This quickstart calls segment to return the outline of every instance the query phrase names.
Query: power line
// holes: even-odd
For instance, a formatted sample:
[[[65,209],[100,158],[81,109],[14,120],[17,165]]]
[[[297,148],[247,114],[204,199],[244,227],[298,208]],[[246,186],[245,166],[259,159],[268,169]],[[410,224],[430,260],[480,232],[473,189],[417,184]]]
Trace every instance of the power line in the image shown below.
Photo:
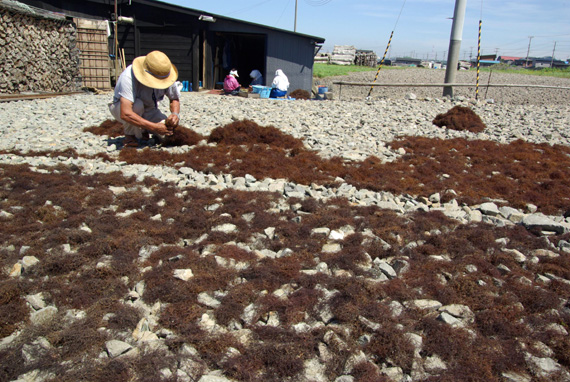
[[[284,7],[282,12],[277,21],[276,24],[277,25],[283,16],[285,12],[288,7],[289,3],[289,2],[288,0],[285,4],[285,7]]]
[[[259,6],[267,3],[272,1],[274,0],[265,0],[258,3],[251,5],[247,7],[243,8],[230,12],[228,12],[229,15],[243,12],[248,11],[255,8]]]
[[[333,0],[305,0],[306,3],[312,6],[322,6],[327,4],[331,2]]]

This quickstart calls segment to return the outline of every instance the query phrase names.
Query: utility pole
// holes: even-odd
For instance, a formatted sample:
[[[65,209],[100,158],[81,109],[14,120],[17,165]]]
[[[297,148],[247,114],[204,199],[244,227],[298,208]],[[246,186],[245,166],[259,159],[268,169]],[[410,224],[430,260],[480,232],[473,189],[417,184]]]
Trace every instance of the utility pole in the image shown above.
[[[497,60],[498,56],[498,54],[499,48],[495,48],[495,60]]]
[[[525,67],[528,67],[528,61],[530,49],[532,38],[533,40],[534,36],[529,36],[529,41],[527,53],[525,63]]]
[[[556,44],[557,43],[555,40],[554,45],[551,61],[551,66],[549,67],[553,68],[554,54],[555,54]]]
[[[457,71],[457,67],[460,51],[465,14],[466,4],[466,0],[456,0],[449,46],[449,56],[447,62],[446,74],[444,82],[445,84],[454,83],[455,81]],[[443,96],[453,97],[453,86],[445,86],[443,90]]]
[[[294,32],[296,32],[297,26],[297,14],[298,4],[298,0],[295,0],[295,10],[294,27]]]

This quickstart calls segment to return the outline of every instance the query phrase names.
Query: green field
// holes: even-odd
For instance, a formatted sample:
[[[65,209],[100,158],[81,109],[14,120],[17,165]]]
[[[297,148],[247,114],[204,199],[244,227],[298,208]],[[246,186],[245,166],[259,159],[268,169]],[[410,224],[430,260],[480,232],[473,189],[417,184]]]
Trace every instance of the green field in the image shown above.
[[[504,64],[499,64],[488,68],[481,68],[481,72],[488,72],[490,71],[504,73],[511,73],[529,75],[554,77],[563,78],[570,78],[570,68],[564,69],[544,69],[536,70],[515,68]],[[346,75],[352,72],[376,71],[378,67],[367,67],[352,65],[334,65],[318,63],[315,63],[313,69],[313,76],[317,78],[322,78],[334,76]],[[407,69],[402,67],[383,66],[382,70],[389,69],[387,70]],[[476,69],[472,67],[471,71],[475,71]]]
[[[370,67],[351,65],[333,65],[329,64],[315,63],[313,69],[313,76],[319,78],[323,78],[333,76],[347,75],[351,72],[355,72],[376,71],[378,67]],[[383,66],[383,69],[386,68],[394,69],[396,67]]]
[[[502,64],[498,64],[490,67],[481,69],[482,72],[487,72],[491,71],[501,73],[509,73],[529,75],[540,76],[556,77],[561,78],[570,78],[570,68],[562,69],[555,69],[547,68],[538,70],[517,68]],[[469,70],[477,70],[473,68]]]

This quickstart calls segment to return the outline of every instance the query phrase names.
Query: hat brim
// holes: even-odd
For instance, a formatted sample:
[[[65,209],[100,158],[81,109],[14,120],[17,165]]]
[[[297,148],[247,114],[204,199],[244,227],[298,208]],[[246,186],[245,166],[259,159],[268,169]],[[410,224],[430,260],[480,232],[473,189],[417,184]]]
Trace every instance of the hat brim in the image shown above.
[[[168,77],[162,79],[154,77],[153,75],[145,71],[143,65],[146,56],[142,56],[134,59],[132,65],[133,73],[138,81],[144,85],[150,88],[157,89],[166,89],[170,87],[176,81],[178,77],[178,73],[177,69],[174,64],[171,64],[171,69],[170,73]]]

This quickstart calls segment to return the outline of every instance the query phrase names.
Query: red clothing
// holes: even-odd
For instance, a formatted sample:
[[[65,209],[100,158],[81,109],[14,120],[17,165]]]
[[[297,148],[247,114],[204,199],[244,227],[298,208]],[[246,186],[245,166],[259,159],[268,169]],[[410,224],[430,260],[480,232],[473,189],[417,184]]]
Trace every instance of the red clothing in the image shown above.
[[[229,93],[235,90],[240,88],[240,85],[234,76],[230,75],[227,75],[224,81],[223,87],[225,92]]]

